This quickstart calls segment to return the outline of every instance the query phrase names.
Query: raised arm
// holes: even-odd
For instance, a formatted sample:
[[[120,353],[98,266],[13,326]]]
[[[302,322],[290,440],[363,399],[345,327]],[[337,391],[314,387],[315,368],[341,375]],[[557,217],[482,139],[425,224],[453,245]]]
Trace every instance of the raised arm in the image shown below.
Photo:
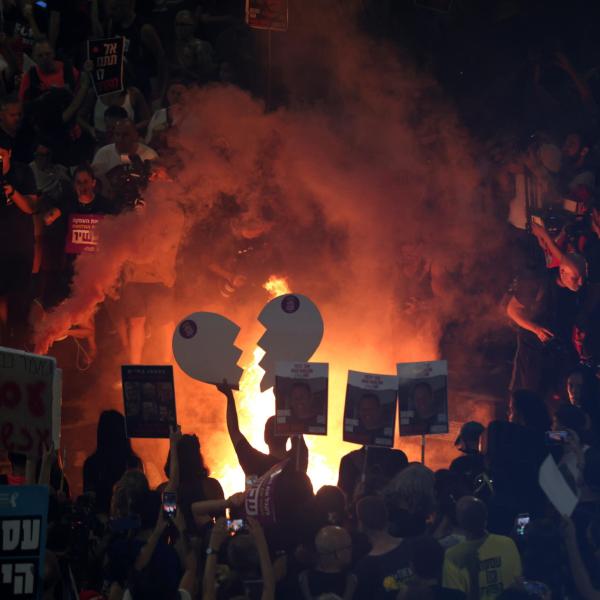
[[[263,587],[261,600],[274,600],[275,596],[275,579],[274,570],[264,532],[260,524],[254,519],[248,516],[247,521],[250,534],[254,540],[258,552],[263,582]]]
[[[228,432],[232,443],[235,448],[244,437],[239,428],[237,410],[231,386],[224,379],[223,383],[216,386],[219,391],[224,394],[227,400],[227,404],[226,419]]]
[[[216,573],[218,553],[228,534],[225,517],[221,517],[216,521],[211,533],[205,566],[203,580],[202,600],[215,600],[217,591],[216,584]]]
[[[554,337],[554,334],[549,330],[539,325],[531,320],[527,317],[524,305],[519,302],[513,295],[508,303],[506,311],[510,319],[520,327],[536,335],[541,342],[545,343]]]

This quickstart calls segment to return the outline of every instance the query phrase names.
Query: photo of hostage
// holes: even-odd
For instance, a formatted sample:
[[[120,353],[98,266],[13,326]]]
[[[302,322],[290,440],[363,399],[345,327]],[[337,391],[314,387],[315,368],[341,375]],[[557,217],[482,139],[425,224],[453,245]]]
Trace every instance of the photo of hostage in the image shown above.
[[[400,400],[400,436],[421,435],[436,433],[448,433],[448,421],[446,376],[439,376],[415,382],[412,386],[401,385],[399,394]]]
[[[346,408],[344,418],[344,440],[365,445],[393,446],[393,431],[395,412],[395,392],[390,390],[372,391],[348,385]],[[350,420],[357,421],[357,425],[351,426],[346,422]],[[388,397],[387,399],[383,394],[384,392]],[[352,431],[348,428],[352,426]]]
[[[280,411],[285,411],[285,422],[276,424],[276,434],[326,433],[327,411],[325,400],[328,380],[324,380],[324,386],[315,386],[314,393],[308,381],[278,378],[281,382],[276,388],[276,409],[279,418]]]

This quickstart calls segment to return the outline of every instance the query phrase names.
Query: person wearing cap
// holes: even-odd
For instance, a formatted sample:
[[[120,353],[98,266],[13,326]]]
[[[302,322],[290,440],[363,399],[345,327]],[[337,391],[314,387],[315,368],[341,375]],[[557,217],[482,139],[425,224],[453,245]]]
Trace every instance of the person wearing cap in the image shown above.
[[[35,210],[37,201],[35,181],[30,168],[24,164],[12,162],[12,141],[8,135],[0,134],[1,185],[0,194],[0,345],[23,346],[26,337],[28,310],[30,304],[29,291],[34,255],[34,235],[32,214]]]

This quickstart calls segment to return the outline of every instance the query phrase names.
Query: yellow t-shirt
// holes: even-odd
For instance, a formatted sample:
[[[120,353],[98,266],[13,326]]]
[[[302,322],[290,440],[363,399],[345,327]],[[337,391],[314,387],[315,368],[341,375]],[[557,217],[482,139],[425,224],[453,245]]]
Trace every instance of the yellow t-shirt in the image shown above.
[[[504,590],[513,585],[522,572],[520,556],[514,541],[508,537],[493,534],[489,534],[482,544],[480,540],[466,541],[450,548],[446,551],[443,571],[443,586],[463,591],[469,597],[471,581],[469,567],[476,569],[478,574],[480,600],[493,600]]]

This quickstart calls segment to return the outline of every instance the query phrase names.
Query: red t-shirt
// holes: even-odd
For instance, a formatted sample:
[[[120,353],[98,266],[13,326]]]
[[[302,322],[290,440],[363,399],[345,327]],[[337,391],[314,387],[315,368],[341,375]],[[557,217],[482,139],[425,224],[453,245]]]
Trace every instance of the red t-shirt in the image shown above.
[[[53,73],[44,73],[36,66],[35,68],[40,81],[40,90],[45,91],[55,87],[61,88],[66,87],[64,76],[64,67],[62,61],[55,61],[56,69]],[[20,99],[23,101],[27,92],[31,85],[31,81],[30,70],[24,74],[20,85],[18,94]],[[77,85],[79,78],[79,73],[77,69],[73,67],[73,79],[76,85]]]

